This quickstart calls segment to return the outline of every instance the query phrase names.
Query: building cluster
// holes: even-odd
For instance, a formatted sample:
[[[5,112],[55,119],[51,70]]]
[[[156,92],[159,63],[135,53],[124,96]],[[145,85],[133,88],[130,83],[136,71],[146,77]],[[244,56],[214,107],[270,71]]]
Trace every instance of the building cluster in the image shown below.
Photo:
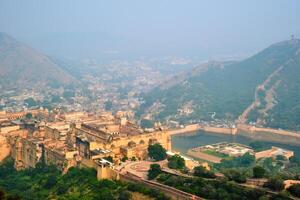
[[[294,157],[294,152],[290,150],[285,149],[273,146],[272,145],[271,149],[268,149],[263,151],[257,152],[255,153],[255,157],[256,159],[265,158],[276,158],[278,156],[282,156],[286,159],[288,159],[292,157],[293,155]]]
[[[208,151],[212,151],[223,154],[233,157],[238,157],[243,155],[246,153],[248,153],[253,154],[254,152],[251,147],[248,147],[248,146],[236,143],[232,143],[222,142],[223,143],[219,143],[208,145],[201,147],[201,151],[206,152],[208,149]]]
[[[85,166],[97,168],[99,178],[110,178],[115,175],[113,171],[115,165],[119,165],[122,160],[144,160],[147,156],[147,149],[149,145],[159,143],[167,150],[171,150],[171,139],[168,133],[161,129],[157,129],[152,132],[146,132],[126,118],[126,113],[118,112],[115,116],[110,113],[90,114],[83,112],[76,112],[57,114],[54,117],[49,115],[45,116],[44,120],[39,121],[32,119],[24,119],[24,115],[29,114],[25,112],[14,119],[8,119],[9,113],[2,113],[3,120],[0,123],[1,136],[0,141],[1,154],[6,157],[3,153],[2,149],[6,149],[5,153],[14,157],[16,170],[36,166],[38,162],[44,162],[49,165],[53,164],[63,171],[67,171],[67,169],[73,166]],[[42,109],[37,111],[32,111],[33,115],[45,114]],[[3,137],[7,142],[5,143]]]
[[[225,155],[231,157],[239,157],[244,155],[248,153],[254,156],[256,160],[263,158],[272,158],[276,159],[279,156],[283,157],[283,159],[289,160],[290,158],[294,156],[294,152],[290,150],[285,149],[273,146],[269,149],[257,152],[256,152],[250,147],[242,144],[236,143],[221,142],[221,143],[212,144],[198,147],[192,149],[188,152],[194,152],[194,156],[199,154],[199,158],[203,158],[212,162],[214,161],[209,159],[213,159],[218,156],[221,160],[221,157]],[[213,155],[213,157],[210,156]]]

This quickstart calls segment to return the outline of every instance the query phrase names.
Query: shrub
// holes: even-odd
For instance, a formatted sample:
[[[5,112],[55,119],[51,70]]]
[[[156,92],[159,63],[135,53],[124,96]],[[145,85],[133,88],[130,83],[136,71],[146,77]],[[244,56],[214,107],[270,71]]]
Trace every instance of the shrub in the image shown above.
[[[161,173],[161,169],[160,165],[156,164],[152,164],[151,163],[150,168],[148,172],[148,179],[150,179],[150,180],[155,178]]]
[[[202,166],[198,166],[194,168],[194,174],[193,172],[194,176],[196,176],[206,178],[214,178],[216,177],[214,173],[206,169],[206,168]]]
[[[172,156],[172,157],[168,159],[168,167],[172,169],[183,169],[185,166],[185,162],[183,158],[178,155],[176,155]]]
[[[164,149],[161,145],[157,143],[158,144],[150,145],[148,148],[148,153],[149,157],[155,160],[156,161],[160,161],[166,159],[167,155],[166,153],[166,149]]]
[[[274,177],[270,178],[265,184],[265,187],[267,187],[275,191],[280,191],[284,189],[284,184],[282,179],[281,178]]]
[[[286,190],[288,191],[293,195],[300,198],[300,184],[295,184],[291,186]]]
[[[225,172],[225,176],[230,180],[232,180],[238,183],[245,183],[246,181],[246,176],[239,170],[233,169],[229,169],[231,170],[228,170]]]
[[[260,166],[255,166],[253,169],[253,177],[256,178],[263,178],[266,172],[264,168]]]

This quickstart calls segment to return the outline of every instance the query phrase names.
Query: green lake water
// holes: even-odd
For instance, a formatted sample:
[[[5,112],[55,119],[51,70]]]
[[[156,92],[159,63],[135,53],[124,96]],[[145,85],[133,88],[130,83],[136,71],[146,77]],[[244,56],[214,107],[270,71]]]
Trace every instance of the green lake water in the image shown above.
[[[240,135],[229,135],[212,133],[208,133],[201,131],[199,131],[195,133],[186,134],[182,135],[176,135],[172,136],[172,148],[174,151],[178,151],[185,155],[188,150],[188,149],[200,146],[217,143],[222,142],[231,142],[240,143],[246,145],[254,141],[258,141],[258,140]],[[279,143],[277,142],[269,142],[263,141],[264,145],[268,147],[275,146],[283,148],[290,150],[293,150],[295,154],[299,159],[300,157],[300,146]]]

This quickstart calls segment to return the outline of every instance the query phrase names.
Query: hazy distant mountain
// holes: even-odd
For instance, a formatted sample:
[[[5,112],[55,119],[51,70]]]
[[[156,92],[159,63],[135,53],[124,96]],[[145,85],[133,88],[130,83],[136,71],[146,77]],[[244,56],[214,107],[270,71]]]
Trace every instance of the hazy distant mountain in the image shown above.
[[[198,67],[188,74],[180,75],[172,81],[160,86],[144,96],[145,101],[140,108],[139,113],[155,119],[173,119],[181,121],[185,121],[193,119],[200,119],[211,120],[212,113],[216,113],[215,118],[223,119],[236,120],[243,122],[255,122],[262,125],[280,128],[300,130],[300,40],[295,39],[278,43],[271,46],[259,53],[243,61],[228,64],[214,62]]]
[[[17,41],[8,35],[4,33],[0,33],[0,85],[4,88],[9,88],[16,87],[20,88],[27,87],[37,87],[50,86],[67,85],[75,82],[74,78],[62,69],[50,59],[46,56],[39,52]]]

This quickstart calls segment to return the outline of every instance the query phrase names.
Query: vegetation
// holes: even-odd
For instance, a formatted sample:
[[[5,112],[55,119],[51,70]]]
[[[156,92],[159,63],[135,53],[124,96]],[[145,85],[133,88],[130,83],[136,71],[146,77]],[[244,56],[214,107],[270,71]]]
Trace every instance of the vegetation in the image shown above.
[[[298,75],[300,72],[300,59],[299,55],[293,57],[292,61],[285,65],[284,70],[280,73],[280,77],[282,82],[278,87],[276,91],[276,99],[278,102],[271,112],[268,113],[267,123],[270,127],[295,130],[300,130],[299,116],[300,114],[300,92],[299,94],[300,86],[300,80]]]
[[[146,119],[142,119],[140,123],[141,128],[145,129],[146,128],[153,128],[154,124],[151,120]]]
[[[161,120],[172,119],[185,122],[194,119],[211,120],[210,112],[216,112],[219,119],[232,120],[237,119],[240,114],[253,102],[256,87],[268,79],[266,78],[283,64],[284,70],[281,71],[279,76],[274,77],[265,88],[270,89],[277,81],[281,81],[277,88],[275,86],[276,100],[277,104],[265,115],[261,114],[258,110],[266,106],[266,92],[261,90],[257,93],[261,103],[260,107],[251,112],[249,117],[251,121],[256,121],[258,117],[266,121],[266,126],[277,128],[287,129],[300,130],[299,116],[300,114],[300,80],[299,76],[300,72],[300,57],[294,53],[300,48],[299,40],[292,43],[290,42],[284,42],[279,44],[273,45],[259,53],[241,62],[221,63],[212,62],[196,68],[189,74],[184,74],[176,76],[170,83],[156,88],[143,96],[145,101],[141,106],[138,113],[142,114],[147,112],[149,107],[158,102],[163,105],[158,111],[153,113],[155,119]],[[178,109],[188,102],[193,102],[193,108],[194,112],[187,116],[183,116],[177,115]]]
[[[126,157],[125,155],[121,160],[122,162],[126,162],[128,159],[127,155]]]
[[[37,102],[31,97],[24,100],[25,105],[26,103],[29,108],[31,107],[34,107],[38,105],[38,102]]]
[[[250,167],[254,165],[255,163],[255,157],[249,153],[247,153],[242,156],[238,157],[235,157],[231,159],[223,159],[220,164],[215,164],[215,167],[219,169],[224,168],[235,168]]]
[[[156,199],[167,199],[164,195],[154,190],[147,189],[143,188],[138,190],[133,190],[134,186],[139,188],[142,186],[136,186],[136,184],[127,184],[119,181],[103,180],[98,181],[96,177],[96,172],[94,169],[84,168],[70,168],[66,174],[62,175],[62,173],[53,166],[47,166],[41,163],[34,169],[28,169],[17,171],[13,168],[13,160],[10,159],[0,165],[0,191],[0,199],[11,200],[16,200],[20,199],[27,200],[55,199],[60,200],[79,200],[84,198],[86,200],[108,200],[119,199],[126,200],[131,198],[131,192],[134,191],[141,192]]]
[[[173,156],[168,159],[168,167],[172,169],[183,169],[185,167],[185,163],[184,159],[180,156],[176,154],[176,155]]]
[[[293,195],[300,198],[300,184],[295,184],[291,186],[290,186],[287,190]]]
[[[4,190],[0,189],[0,200],[20,200],[22,199],[18,196],[13,196],[6,194],[6,192]]]
[[[262,151],[267,149],[270,147],[263,142],[261,141],[254,141],[250,143],[249,146],[256,152]]]
[[[207,199],[230,199],[236,200],[240,199],[247,200],[257,199],[261,200],[265,199],[270,200],[286,200],[290,199],[290,194],[284,190],[283,183],[281,177],[273,177],[269,179],[265,186],[272,190],[276,192],[272,194],[268,192],[263,188],[259,189],[246,187],[239,185],[246,182],[247,172],[240,169],[227,169],[224,173],[227,178],[217,178],[213,172],[207,170],[203,167],[196,167],[194,170],[194,177],[188,177],[178,176],[161,171],[159,166],[154,166],[148,171],[154,174],[151,179],[155,179],[157,181],[161,183],[178,189]],[[259,176],[263,175],[261,169],[256,166],[252,169],[257,169]],[[295,187],[292,192],[288,191],[292,194],[296,196],[296,191],[300,186]]]
[[[113,105],[114,104],[110,101],[106,101],[105,103],[104,101],[104,107],[106,111],[110,111],[112,109]]]
[[[165,149],[158,143],[157,143],[153,145],[149,145],[148,150],[148,155],[150,158],[156,160],[154,161],[159,161],[163,160],[167,158],[166,149]]]
[[[155,178],[162,172],[161,169],[160,165],[158,164],[152,164],[151,163],[150,168],[148,172],[148,179],[150,179],[150,180]]]
[[[260,166],[255,166],[253,169],[253,177],[256,178],[263,178],[265,176],[266,172],[264,168]]]
[[[204,153],[214,156],[225,159],[225,158],[229,158],[230,157],[226,154],[217,152],[214,150],[207,149],[202,152]]]
[[[202,166],[198,166],[194,168],[194,172],[193,175],[198,177],[209,178],[214,178],[217,176],[211,171],[206,169],[206,168]]]
[[[279,177],[272,177],[265,183],[265,187],[267,187],[271,189],[272,190],[276,191],[280,191],[284,189],[284,185],[283,180]]]
[[[128,185],[127,189],[130,191],[134,192],[138,192],[151,197],[158,200],[170,200],[170,198],[164,195],[164,193],[158,191],[150,188],[148,188],[140,184],[128,183]]]
[[[287,160],[285,159],[287,158],[282,155],[277,155],[276,158],[276,160],[283,161]]]
[[[26,119],[32,119],[33,117],[32,113],[27,113],[25,116]]]
[[[131,160],[132,161],[137,161],[137,158],[136,157],[132,157]]]
[[[72,99],[70,98],[75,97],[75,92],[72,90],[67,90],[63,92],[63,97],[66,99]]]
[[[111,156],[106,156],[108,157],[104,157],[104,159],[112,163],[113,163],[113,157]]]
[[[247,178],[245,174],[246,173],[242,171],[237,169],[228,169],[230,170],[225,170],[224,173],[225,176],[230,180],[234,181],[238,183],[244,183],[246,182],[246,178]]]
[[[51,99],[51,103],[60,103],[62,100],[60,96],[56,95],[52,95]]]
[[[187,178],[163,173],[158,176],[156,180],[164,184],[184,191],[207,199],[224,199],[237,200],[244,199],[242,200],[265,199],[278,199],[285,200],[290,199],[287,197],[280,198],[279,199],[280,195],[275,195],[271,196],[267,194],[264,190],[258,189],[252,189],[243,187],[233,182],[221,179],[220,180],[216,179],[211,180],[200,178],[201,177]]]

